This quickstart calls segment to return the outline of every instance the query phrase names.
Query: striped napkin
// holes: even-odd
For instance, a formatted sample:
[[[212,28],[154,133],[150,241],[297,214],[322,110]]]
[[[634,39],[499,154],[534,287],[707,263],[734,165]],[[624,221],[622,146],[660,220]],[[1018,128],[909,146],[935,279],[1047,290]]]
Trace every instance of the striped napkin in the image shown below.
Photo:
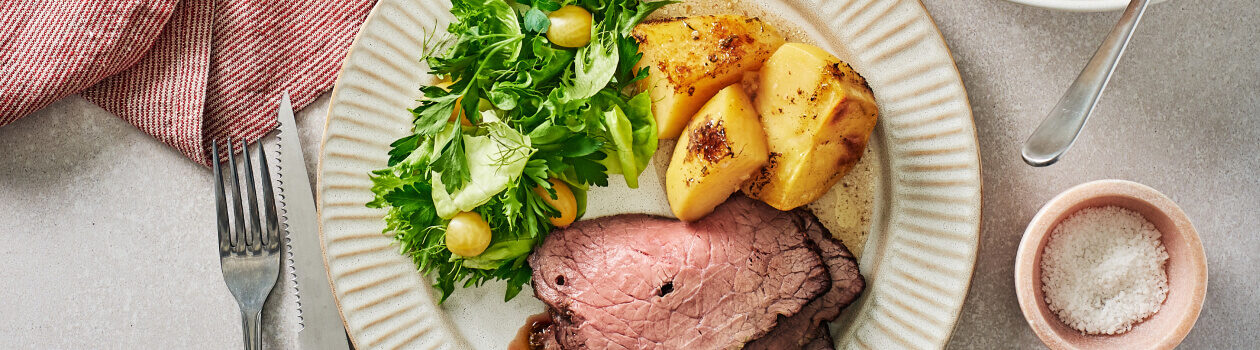
[[[371,0],[0,0],[0,127],[14,121],[68,95],[78,93],[196,161],[208,165],[209,140],[256,140],[276,126],[275,113],[282,91],[289,91],[295,109],[307,105],[333,84],[346,50],[375,0]]]

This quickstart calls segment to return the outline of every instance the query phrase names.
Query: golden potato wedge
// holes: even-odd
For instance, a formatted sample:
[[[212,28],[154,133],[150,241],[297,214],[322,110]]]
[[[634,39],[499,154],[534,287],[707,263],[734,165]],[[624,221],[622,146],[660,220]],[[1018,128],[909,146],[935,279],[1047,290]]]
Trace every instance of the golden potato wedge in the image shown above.
[[[776,29],[756,18],[730,15],[700,16],[647,21],[638,25],[632,33],[643,56],[636,69],[650,69],[648,78],[640,82],[639,88],[649,92],[653,102],[653,112],[657,120],[658,134],[661,139],[675,139],[700,107],[720,90],[740,80],[744,72],[759,70],[762,64],[785,41]]]
[[[879,112],[872,92],[866,81],[847,64],[825,50],[808,44],[790,43],[783,46],[769,58],[760,72],[759,87],[755,105],[765,129],[770,152],[770,163],[742,187],[745,193],[781,210],[789,210],[811,202],[822,196],[859,161],[877,121]]]
[[[679,139],[666,172],[666,190],[671,209],[677,218],[686,221],[694,221],[712,212],[716,206],[723,202],[767,163],[769,155],[764,131],[751,101],[737,83],[720,91],[697,112]]]

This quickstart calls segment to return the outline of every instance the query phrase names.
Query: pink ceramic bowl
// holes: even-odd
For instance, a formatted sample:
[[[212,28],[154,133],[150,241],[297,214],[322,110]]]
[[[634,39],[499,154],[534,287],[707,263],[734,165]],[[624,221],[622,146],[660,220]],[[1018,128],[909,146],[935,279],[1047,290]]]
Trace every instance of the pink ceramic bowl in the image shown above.
[[[1060,194],[1051,200],[1040,210],[1027,227],[1017,253],[1014,275],[1017,297],[1022,311],[1029,325],[1044,344],[1053,349],[1172,349],[1180,343],[1196,322],[1205,296],[1207,281],[1206,261],[1200,238],[1183,211],[1168,197],[1145,185],[1123,180],[1100,180],[1076,186]],[[1119,335],[1086,335],[1066,325],[1047,307],[1041,286],[1041,256],[1051,232],[1059,223],[1078,210],[1102,206],[1117,206],[1138,212],[1155,225],[1162,235],[1162,242],[1169,256],[1166,267],[1169,289],[1167,298],[1159,311],[1127,332]]]

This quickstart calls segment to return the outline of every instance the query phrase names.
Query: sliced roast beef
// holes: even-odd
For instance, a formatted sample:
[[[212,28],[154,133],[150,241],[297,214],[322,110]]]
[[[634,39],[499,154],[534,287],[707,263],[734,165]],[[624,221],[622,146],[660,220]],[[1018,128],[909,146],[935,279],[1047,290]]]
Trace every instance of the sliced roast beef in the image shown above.
[[[735,349],[769,333],[780,320],[790,320],[812,301],[829,291],[832,278],[816,244],[808,239],[798,213],[780,211],[737,194],[701,221],[689,224],[665,218],[642,215],[625,215],[578,222],[569,228],[553,232],[530,258],[535,295],[551,308],[554,323],[550,331],[559,347],[570,349]]]
[[[803,350],[830,350],[834,349],[834,342],[827,327],[819,327],[817,333],[810,342],[801,348]]]
[[[809,349],[832,349],[827,323],[835,319],[843,309],[858,297],[865,287],[864,279],[859,273],[857,262],[854,257],[845,246],[834,238],[812,213],[799,209],[794,211],[809,240],[816,245],[825,263],[831,279],[831,288],[820,297],[809,303],[797,314],[781,319],[777,327],[767,335],[748,344],[747,349],[757,350],[766,349],[794,349],[803,347]],[[825,342],[816,345],[819,334],[826,335]]]

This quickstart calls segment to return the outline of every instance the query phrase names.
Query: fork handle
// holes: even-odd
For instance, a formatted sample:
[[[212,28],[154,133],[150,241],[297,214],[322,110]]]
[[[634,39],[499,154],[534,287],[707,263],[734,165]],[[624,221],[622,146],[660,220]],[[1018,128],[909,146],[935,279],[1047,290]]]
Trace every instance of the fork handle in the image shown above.
[[[242,309],[242,325],[244,344],[244,350],[261,350],[261,310],[250,310]]]

